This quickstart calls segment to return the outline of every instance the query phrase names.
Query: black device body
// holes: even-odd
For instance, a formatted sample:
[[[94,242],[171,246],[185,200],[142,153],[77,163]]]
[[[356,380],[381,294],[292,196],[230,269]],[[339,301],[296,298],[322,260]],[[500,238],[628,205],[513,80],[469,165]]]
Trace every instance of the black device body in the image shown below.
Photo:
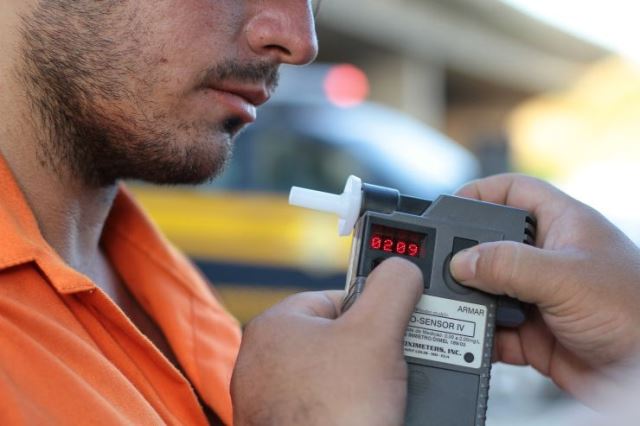
[[[461,286],[449,274],[449,261],[456,252],[483,242],[509,240],[533,245],[535,241],[535,220],[528,212],[510,207],[445,195],[432,202],[402,195],[392,189],[364,184],[361,214],[355,226],[350,265],[347,277],[347,293],[342,310],[348,309],[364,289],[367,275],[384,259],[395,256],[404,257],[419,266],[424,276],[424,291],[422,299],[413,315],[405,337],[405,354],[409,369],[408,403],[405,424],[410,426],[425,425],[452,426],[481,426],[485,424],[494,334],[496,325],[516,327],[526,319],[523,306],[515,300],[491,295]]]

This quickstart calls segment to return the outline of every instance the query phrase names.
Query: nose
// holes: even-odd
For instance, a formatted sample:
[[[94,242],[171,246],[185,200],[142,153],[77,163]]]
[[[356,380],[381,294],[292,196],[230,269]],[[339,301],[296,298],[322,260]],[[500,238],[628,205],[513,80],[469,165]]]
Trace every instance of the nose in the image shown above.
[[[245,27],[248,43],[252,51],[260,56],[276,62],[295,65],[304,65],[314,60],[318,52],[318,46],[313,13],[307,0],[270,0],[258,2],[257,9]]]

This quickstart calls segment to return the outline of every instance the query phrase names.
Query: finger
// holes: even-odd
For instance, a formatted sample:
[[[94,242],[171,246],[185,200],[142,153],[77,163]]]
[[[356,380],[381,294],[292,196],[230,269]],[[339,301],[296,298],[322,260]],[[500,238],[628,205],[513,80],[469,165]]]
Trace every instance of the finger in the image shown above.
[[[560,255],[556,252],[544,250],[523,244],[509,241],[485,243],[460,252],[453,257],[450,263],[450,270],[453,277],[464,285],[478,289],[492,294],[505,295],[516,298],[524,302],[533,303],[543,307],[564,302],[569,295],[574,293],[573,285],[569,282],[560,284],[559,271],[571,268],[571,259],[564,255]]]
[[[507,364],[520,366],[527,365],[527,362],[522,348],[522,344],[518,330],[504,328],[506,329],[500,329],[496,332],[494,348],[494,360],[500,362]]]
[[[515,174],[502,174],[470,182],[457,191],[456,195],[463,197],[476,199],[497,204],[507,205],[529,211],[538,217],[542,217],[544,213],[553,213],[557,214],[563,211],[571,198],[547,182],[531,177]]]
[[[402,339],[412,313],[424,289],[424,284],[421,271],[416,265],[406,260],[398,258],[392,258],[385,261],[375,268],[366,281],[364,292],[349,311],[344,314],[345,320],[367,321],[368,326],[390,338]]]
[[[495,345],[497,359],[505,363],[515,365],[531,365],[539,371],[547,376],[550,374],[549,365],[555,345],[555,338],[544,322],[538,309],[531,311],[527,320],[522,326],[516,329],[505,328],[497,331]]]
[[[342,301],[344,297],[344,291],[334,290],[333,291],[311,292],[298,293],[287,298],[269,311],[276,314],[284,313],[289,314],[301,314],[306,316],[323,318],[328,319],[334,319],[338,317]]]

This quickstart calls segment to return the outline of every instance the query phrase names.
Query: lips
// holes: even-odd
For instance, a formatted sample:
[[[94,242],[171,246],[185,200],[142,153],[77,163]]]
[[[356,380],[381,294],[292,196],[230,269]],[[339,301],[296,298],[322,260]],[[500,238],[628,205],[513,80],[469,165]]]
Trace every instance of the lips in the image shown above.
[[[255,107],[257,107],[265,103],[270,98],[270,94],[266,87],[259,85],[255,86],[227,84],[223,84],[219,86],[211,86],[210,89],[231,94],[241,98]]]
[[[210,97],[211,95],[218,106],[222,106],[228,110],[230,118],[238,119],[244,124],[248,124],[255,121],[257,113],[256,108],[264,103],[270,98],[270,94],[266,87],[262,85],[248,85],[228,83],[224,84],[219,84],[208,86],[205,89]]]

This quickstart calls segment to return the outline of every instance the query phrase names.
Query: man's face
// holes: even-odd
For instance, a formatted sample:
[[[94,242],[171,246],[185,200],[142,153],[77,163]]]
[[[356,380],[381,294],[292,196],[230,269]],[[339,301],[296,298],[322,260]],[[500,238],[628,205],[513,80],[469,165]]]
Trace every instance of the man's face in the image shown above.
[[[17,71],[37,128],[39,160],[59,173],[69,174],[92,186],[110,185],[118,178],[134,178],[160,183],[194,183],[203,181],[220,172],[229,156],[233,137],[245,125],[254,120],[256,106],[266,101],[276,84],[278,67],[280,63],[303,64],[314,59],[317,49],[311,5],[305,0],[40,0],[34,10],[22,18],[21,59]]]

